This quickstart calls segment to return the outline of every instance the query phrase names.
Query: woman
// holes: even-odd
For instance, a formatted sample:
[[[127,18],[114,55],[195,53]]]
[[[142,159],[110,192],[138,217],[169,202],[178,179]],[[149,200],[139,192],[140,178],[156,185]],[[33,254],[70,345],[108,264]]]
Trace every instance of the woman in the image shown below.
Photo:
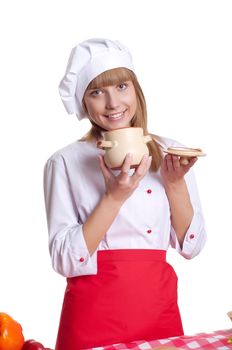
[[[177,278],[173,269],[166,261],[166,251],[170,245],[186,258],[190,259],[199,253],[205,242],[204,222],[192,168],[197,159],[193,157],[187,165],[181,165],[179,157],[163,154],[162,147],[181,146],[172,140],[155,136],[149,144],[150,156],[144,156],[136,170],[130,168],[134,156],[128,153],[120,170],[111,170],[105,165],[103,156],[104,152],[96,147],[105,131],[128,127],[141,127],[147,135],[146,103],[140,86],[137,80],[129,51],[120,42],[103,39],[90,39],[78,45],[72,50],[65,75],[59,86],[60,94],[65,107],[69,115],[75,113],[79,119],[88,118],[92,125],[91,131],[80,140],[56,152],[46,163],[44,177],[44,186],[49,235],[49,244],[53,267],[59,273],[67,278],[67,287],[65,293],[56,346],[56,350],[70,350],[83,349],[143,339],[147,340],[182,335],[183,329],[177,302]]]

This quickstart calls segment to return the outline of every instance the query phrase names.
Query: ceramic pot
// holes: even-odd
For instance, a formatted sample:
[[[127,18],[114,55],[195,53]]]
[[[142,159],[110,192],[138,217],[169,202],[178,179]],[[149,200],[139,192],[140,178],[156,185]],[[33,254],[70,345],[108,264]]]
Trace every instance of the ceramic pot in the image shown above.
[[[143,136],[143,129],[138,127],[130,127],[128,128],[123,128],[105,132],[104,135],[104,139],[97,143],[97,147],[105,150],[104,160],[106,164],[109,168],[116,169],[120,169],[125,158],[128,153],[131,153],[133,155],[131,168],[135,168],[141,162],[142,158],[145,154],[149,154],[149,150],[146,144],[153,139],[150,135]]]

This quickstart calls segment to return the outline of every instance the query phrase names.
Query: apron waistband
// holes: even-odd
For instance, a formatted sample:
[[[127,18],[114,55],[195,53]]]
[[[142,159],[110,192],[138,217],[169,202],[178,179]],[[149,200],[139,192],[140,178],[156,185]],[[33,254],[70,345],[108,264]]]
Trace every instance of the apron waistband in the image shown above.
[[[115,250],[98,250],[97,255],[98,261],[131,261],[135,260],[152,261],[166,261],[166,250],[143,249],[142,249],[119,249]]]

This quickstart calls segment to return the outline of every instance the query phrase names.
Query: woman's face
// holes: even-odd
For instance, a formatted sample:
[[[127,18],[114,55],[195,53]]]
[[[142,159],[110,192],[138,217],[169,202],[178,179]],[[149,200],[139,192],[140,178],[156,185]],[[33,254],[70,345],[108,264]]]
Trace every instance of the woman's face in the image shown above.
[[[87,89],[84,96],[84,101],[90,120],[91,120],[103,129],[108,130],[113,130],[119,128],[130,127],[132,118],[135,114],[137,106],[136,94],[134,86],[131,81],[126,81],[116,85],[112,85],[94,89]]]

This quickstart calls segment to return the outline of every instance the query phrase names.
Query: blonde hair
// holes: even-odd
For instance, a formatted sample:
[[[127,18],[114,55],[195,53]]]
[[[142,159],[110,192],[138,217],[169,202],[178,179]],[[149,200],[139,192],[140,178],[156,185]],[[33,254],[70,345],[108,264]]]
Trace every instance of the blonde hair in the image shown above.
[[[132,71],[126,68],[116,68],[104,72],[91,81],[87,88],[88,89],[92,89],[99,88],[105,86],[116,85],[126,81],[131,81],[133,84],[136,92],[137,100],[137,107],[136,112],[134,116],[131,121],[131,127],[139,127],[143,128],[144,135],[148,135],[147,124],[147,111],[145,98],[136,76]],[[150,154],[152,158],[151,170],[156,171],[159,169],[162,159],[162,155],[159,144],[156,141],[156,136],[152,134],[153,140],[147,144]],[[92,126],[88,133],[82,137],[81,141],[90,141],[97,140],[102,138],[102,133],[103,129],[98,126],[98,125],[91,121]],[[84,102],[82,107],[86,108],[85,107]]]

